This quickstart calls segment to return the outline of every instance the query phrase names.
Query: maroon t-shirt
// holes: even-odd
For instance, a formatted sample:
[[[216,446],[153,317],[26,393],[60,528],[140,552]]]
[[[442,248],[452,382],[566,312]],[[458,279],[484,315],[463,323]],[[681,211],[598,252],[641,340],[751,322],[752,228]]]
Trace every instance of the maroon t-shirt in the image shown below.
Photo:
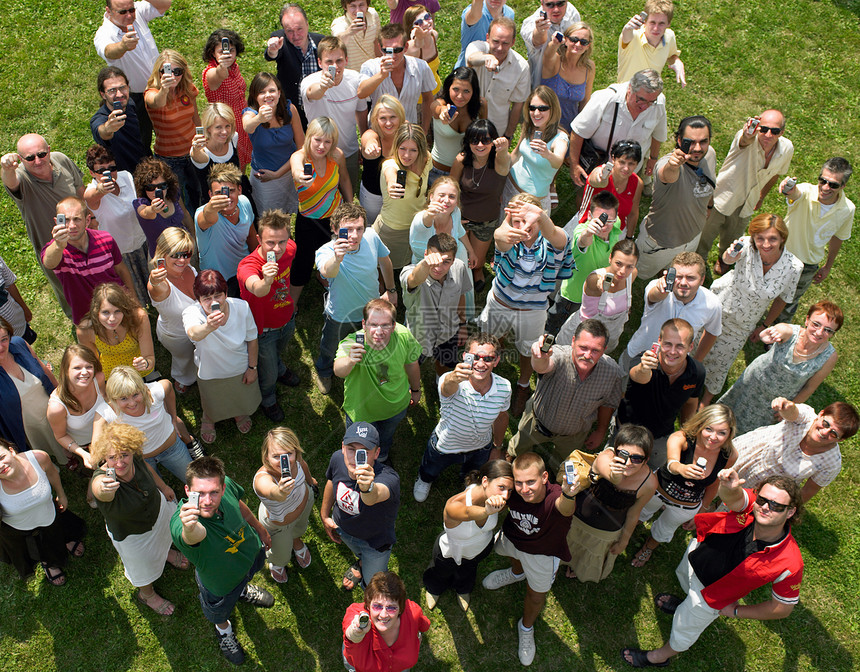
[[[503,523],[503,532],[516,548],[524,553],[549,555],[557,557],[564,561],[569,561],[571,557],[566,539],[569,529],[571,518],[563,515],[556,509],[555,502],[562,494],[561,486],[548,483],[546,497],[539,503],[526,503],[516,491],[511,493],[508,502],[509,514]]]

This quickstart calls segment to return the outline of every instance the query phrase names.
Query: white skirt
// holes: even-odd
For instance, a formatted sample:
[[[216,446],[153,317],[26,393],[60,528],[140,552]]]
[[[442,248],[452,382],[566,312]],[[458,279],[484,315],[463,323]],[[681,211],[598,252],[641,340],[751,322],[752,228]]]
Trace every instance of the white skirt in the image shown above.
[[[109,530],[107,532],[123,563],[126,578],[136,587],[147,586],[161,577],[172,542],[170,531],[170,520],[176,508],[176,502],[168,502],[160,490],[158,492],[161,502],[158,518],[150,531],[140,534],[127,536],[123,541],[114,540]]]

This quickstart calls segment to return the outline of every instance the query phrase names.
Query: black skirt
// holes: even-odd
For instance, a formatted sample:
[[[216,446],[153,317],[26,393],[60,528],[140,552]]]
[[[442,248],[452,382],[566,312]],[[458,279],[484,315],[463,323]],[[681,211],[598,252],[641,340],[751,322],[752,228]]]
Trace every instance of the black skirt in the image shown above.
[[[34,573],[34,567],[38,564],[43,563],[50,567],[64,567],[70,553],[65,545],[69,542],[82,540],[86,532],[86,524],[81,518],[68,510],[61,512],[57,510],[54,520],[50,525],[29,530],[20,530],[12,527],[4,522],[0,522],[0,561],[12,565],[18,572],[22,580]]]

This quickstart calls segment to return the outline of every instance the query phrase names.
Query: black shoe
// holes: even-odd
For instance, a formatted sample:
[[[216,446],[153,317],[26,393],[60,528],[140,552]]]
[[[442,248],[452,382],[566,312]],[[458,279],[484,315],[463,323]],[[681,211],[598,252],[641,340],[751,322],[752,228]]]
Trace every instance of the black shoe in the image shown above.
[[[262,406],[262,410],[264,414],[270,421],[275,422],[281,422],[284,418],[284,413],[282,409],[279,404],[276,402],[270,406]]]
[[[224,634],[219,633],[216,628],[216,637],[222,654],[227,660],[235,665],[239,665],[243,663],[245,659],[245,653],[236,636],[235,631]]]
[[[205,456],[205,453],[203,448],[199,441],[194,437],[192,436],[190,442],[186,443],[186,446],[192,459],[195,460]]]
[[[243,592],[239,598],[239,600],[257,607],[269,608],[273,606],[275,600],[271,593],[264,589],[251,584],[247,584]]]
[[[296,373],[289,369],[287,369],[285,373],[277,377],[278,384],[290,387],[297,387],[300,383],[300,378]]]

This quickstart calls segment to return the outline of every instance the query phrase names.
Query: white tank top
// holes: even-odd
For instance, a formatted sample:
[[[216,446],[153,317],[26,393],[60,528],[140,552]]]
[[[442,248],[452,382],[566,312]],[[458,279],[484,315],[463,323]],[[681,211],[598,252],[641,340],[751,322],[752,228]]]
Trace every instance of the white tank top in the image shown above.
[[[96,400],[92,407],[80,415],[73,415],[69,409],[59,397],[56,389],[50,396],[49,403],[56,403],[62,406],[66,410],[67,432],[81,448],[87,446],[91,443],[92,437],[93,425],[95,414],[98,413],[104,417],[104,410],[107,405],[100,393],[95,379],[92,381],[95,388],[97,396]]]
[[[296,510],[301,504],[305,497],[306,489],[306,481],[304,470],[297,464],[297,473],[294,477],[294,486],[284,501],[280,502],[264,497],[254,488],[255,492],[265,507],[267,511],[269,519],[274,522],[281,522],[285,519],[287,515]]]
[[[479,527],[475,521],[465,521],[453,528],[444,527],[444,532],[439,540],[440,548],[444,557],[452,558],[459,565],[463,558],[470,559],[475,557],[485,548],[492,538],[499,514],[496,513],[489,515],[483,527]],[[473,484],[466,490],[466,506],[472,506],[472,489],[477,484]]]
[[[31,451],[18,454],[18,458],[25,457],[33,467],[37,477],[36,483],[21,492],[13,494],[7,494],[0,481],[0,506],[3,512],[3,522],[18,530],[30,530],[40,527],[46,527],[53,523],[56,513],[53,501],[51,487],[46,474]]]

